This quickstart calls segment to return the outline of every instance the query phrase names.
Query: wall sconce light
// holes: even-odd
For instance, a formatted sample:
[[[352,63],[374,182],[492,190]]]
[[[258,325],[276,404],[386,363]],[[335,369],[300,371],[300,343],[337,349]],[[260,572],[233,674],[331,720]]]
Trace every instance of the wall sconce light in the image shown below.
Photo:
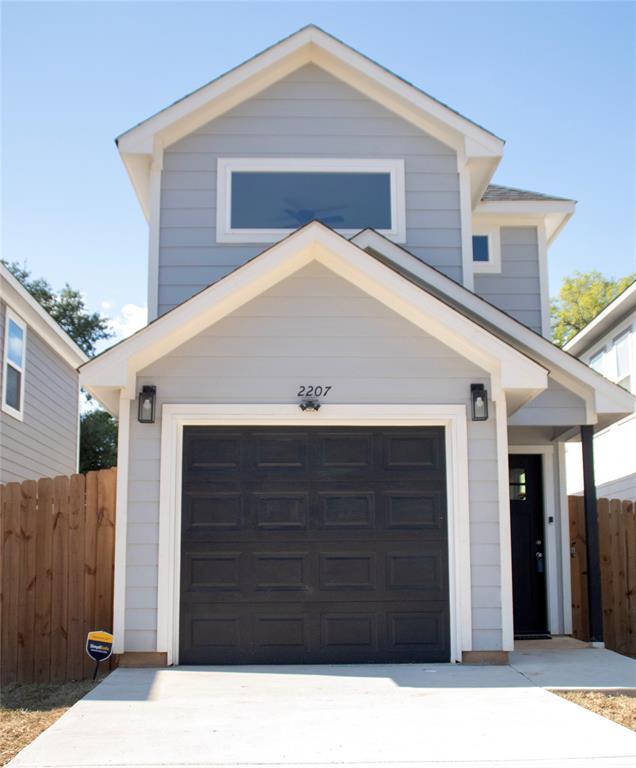
[[[488,419],[488,394],[483,384],[475,384],[471,384],[471,396],[472,418],[473,421],[484,421]]]
[[[139,394],[138,403],[138,421],[141,423],[154,423],[155,419],[156,386],[152,385],[143,385],[142,390]]]
[[[302,400],[299,405],[300,408],[303,412],[308,411],[318,411],[321,407],[319,402],[315,400]]]

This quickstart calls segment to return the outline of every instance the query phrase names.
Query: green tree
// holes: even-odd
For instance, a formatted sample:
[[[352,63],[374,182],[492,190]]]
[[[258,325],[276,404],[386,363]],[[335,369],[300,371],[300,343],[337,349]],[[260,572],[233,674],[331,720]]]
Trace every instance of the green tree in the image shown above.
[[[604,308],[635,281],[636,273],[617,279],[607,278],[598,271],[582,273],[577,271],[570,277],[564,278],[558,297],[551,302],[551,323],[554,343],[562,347],[577,333],[592,321]]]
[[[117,424],[114,418],[102,408],[82,413],[80,420],[80,472],[84,473],[89,471],[109,468],[117,465]]]
[[[6,262],[2,262],[27,290],[87,355],[91,356],[95,354],[97,342],[113,335],[108,323],[108,319],[103,317],[98,313],[91,313],[87,310],[83,297],[79,291],[70,287],[67,282],[62,290],[56,293],[48,282],[42,278],[32,278],[29,270],[15,262]]]

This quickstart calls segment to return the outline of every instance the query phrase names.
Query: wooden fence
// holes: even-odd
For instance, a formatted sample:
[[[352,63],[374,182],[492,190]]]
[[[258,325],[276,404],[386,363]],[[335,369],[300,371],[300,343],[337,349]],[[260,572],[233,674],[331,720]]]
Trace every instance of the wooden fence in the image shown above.
[[[636,503],[628,501],[603,499],[598,499],[598,512],[604,640],[606,647],[627,654],[636,655]],[[569,501],[569,513],[570,531],[573,635],[583,640],[589,640],[589,626],[587,596],[587,568],[585,524],[583,501],[582,496],[570,496]]]
[[[15,682],[52,682],[83,679],[92,675],[94,665],[85,653],[86,632],[95,629],[112,630],[112,621],[116,468],[82,475],[63,476],[0,486],[0,537],[2,561],[0,565],[0,684]]]

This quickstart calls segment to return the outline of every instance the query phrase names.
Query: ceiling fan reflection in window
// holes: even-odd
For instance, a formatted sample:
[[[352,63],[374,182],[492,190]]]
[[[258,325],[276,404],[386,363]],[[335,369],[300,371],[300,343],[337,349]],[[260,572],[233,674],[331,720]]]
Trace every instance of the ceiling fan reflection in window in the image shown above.
[[[343,224],[345,216],[331,213],[349,207],[343,204],[319,208],[303,208],[297,201],[290,198],[283,199],[290,207],[284,209],[285,216],[280,216],[276,218],[284,223],[282,225],[294,223],[297,226],[301,226],[311,221],[316,220],[329,225]]]

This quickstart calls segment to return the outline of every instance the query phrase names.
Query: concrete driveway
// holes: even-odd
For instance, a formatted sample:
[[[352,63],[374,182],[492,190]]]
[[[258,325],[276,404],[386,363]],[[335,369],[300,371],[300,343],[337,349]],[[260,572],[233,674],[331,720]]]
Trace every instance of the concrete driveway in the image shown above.
[[[331,666],[184,668],[160,670],[118,669],[11,762],[12,768],[123,766],[142,768],[161,766],[193,767],[352,766],[360,768],[431,766],[508,766],[513,767],[636,766],[636,734],[540,688],[515,668],[441,665]]]

